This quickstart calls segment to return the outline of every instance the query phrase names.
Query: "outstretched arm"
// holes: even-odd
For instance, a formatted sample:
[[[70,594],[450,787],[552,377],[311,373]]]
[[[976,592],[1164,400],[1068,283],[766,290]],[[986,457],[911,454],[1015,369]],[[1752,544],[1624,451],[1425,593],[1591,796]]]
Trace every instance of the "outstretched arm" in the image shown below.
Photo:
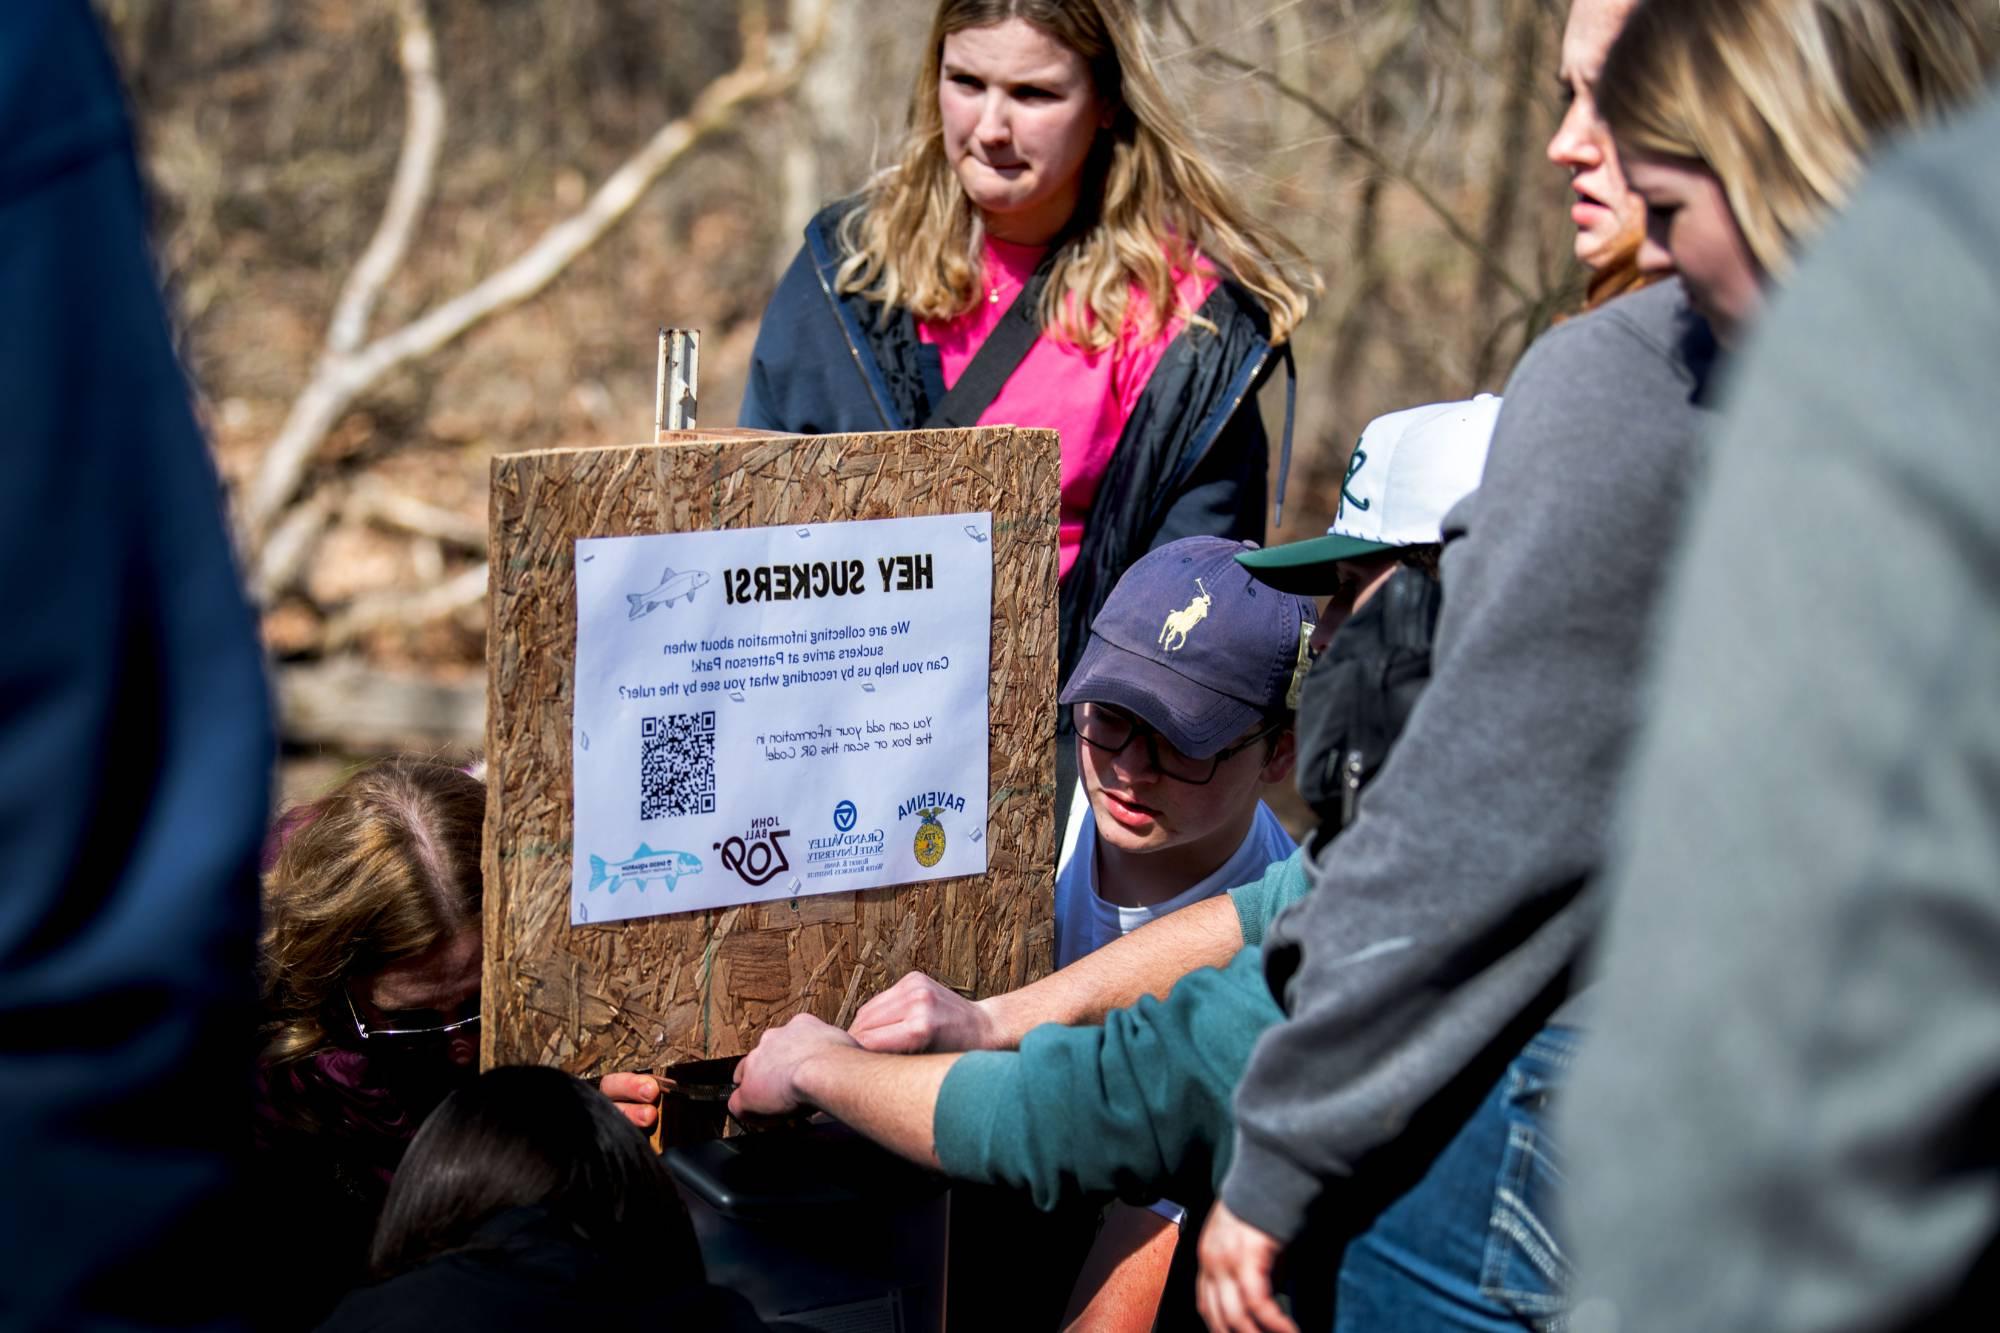
[[[731,1107],[739,1114],[783,1114],[805,1106],[821,1108],[902,1156],[960,1178],[1017,1188],[1048,1209],[1067,1198],[1111,1192],[1148,1198],[1194,1183],[1211,1188],[1230,1134],[1229,1100],[1258,1033],[1283,1016],[1267,989],[1258,952],[1249,948],[1225,971],[1202,968],[1183,980],[1165,1002],[1148,998],[1094,1026],[1043,1025],[1015,1052],[898,1056],[861,1050],[849,1035],[805,1015],[767,1033],[739,1068],[740,1086]]]
[[[958,1055],[895,1056],[864,1050],[850,1035],[808,1014],[800,1014],[780,1028],[769,1030],[737,1067],[737,1088],[730,1102],[730,1111],[737,1116],[786,1114],[807,1106],[823,1110],[876,1142],[927,1168],[939,1168],[932,1127],[939,1089]]]
[[[916,1161],[933,1164],[929,1118],[950,1060],[937,1063],[920,1106],[899,1099],[915,1089],[911,1069],[933,1063],[899,1060],[887,1065],[850,1061],[814,1075],[828,1080],[828,1102],[800,1090],[792,1078],[805,1056],[838,1045],[855,1054],[1015,1050],[1028,1031],[1043,1024],[1090,1025],[1146,996],[1164,997],[1182,977],[1204,966],[1225,966],[1244,944],[1239,914],[1227,896],[1219,895],[1146,925],[1056,973],[1020,990],[974,1002],[920,973],[911,973],[861,1007],[847,1034],[804,1014],[768,1033],[739,1071],[739,1085],[752,1087],[746,1106],[752,1114],[783,1114],[805,1101],[872,1135],[872,1117],[888,1113],[886,1098],[895,1100],[894,1123],[908,1133],[881,1142]],[[649,1130],[657,1119],[658,1080],[640,1073],[613,1073],[599,1087],[635,1125]],[[863,1085],[876,1088],[875,1102],[864,1106],[854,1094]],[[763,1067],[753,1085],[752,1061]]]
[[[904,1053],[1018,1049],[1028,1031],[1048,1023],[1072,1027],[1097,1024],[1148,995],[1161,999],[1184,977],[1206,966],[1226,966],[1244,945],[1259,943],[1270,919],[1310,887],[1297,854],[1269,868],[1261,880],[1181,910],[1113,942],[1062,971],[1015,992],[974,1002],[920,973],[910,973],[862,1007],[849,1030],[854,1043],[871,1052]],[[657,1081],[644,1073],[613,1073],[602,1079],[602,1090],[634,1124],[649,1130],[656,1120]]]
[[[1107,1014],[1147,996],[1163,998],[1181,978],[1200,967],[1224,967],[1246,942],[1237,910],[1225,894],[1172,913],[1107,945],[1059,971],[1014,992],[972,1002],[918,972],[910,974],[863,1006],[849,1029],[857,1043],[871,1051],[896,1052],[1015,1049],[1030,1030],[1047,1022],[1071,1026],[1100,1023]]]

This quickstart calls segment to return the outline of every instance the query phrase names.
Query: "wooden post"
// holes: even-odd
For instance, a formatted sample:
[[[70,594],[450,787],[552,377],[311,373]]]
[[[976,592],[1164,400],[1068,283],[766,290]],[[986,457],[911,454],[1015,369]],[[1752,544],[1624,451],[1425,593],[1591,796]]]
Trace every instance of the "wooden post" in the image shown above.
[[[668,333],[669,347],[669,389],[668,422],[670,429],[691,430],[697,428],[696,401],[699,361],[699,331],[670,329]]]
[[[663,443],[667,432],[695,429],[696,424],[699,342],[699,330],[669,329],[662,327],[659,332],[654,442]]]
[[[656,384],[656,398],[653,441],[657,444],[663,442],[666,429],[667,409],[667,390],[669,375],[669,339],[667,330],[663,325],[658,333]]]

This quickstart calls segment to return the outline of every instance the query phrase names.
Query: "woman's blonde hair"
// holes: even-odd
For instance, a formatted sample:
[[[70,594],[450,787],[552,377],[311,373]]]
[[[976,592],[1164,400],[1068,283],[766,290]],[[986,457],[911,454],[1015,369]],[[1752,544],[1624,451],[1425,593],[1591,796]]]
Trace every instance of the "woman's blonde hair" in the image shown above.
[[[839,225],[845,257],[837,273],[838,287],[931,322],[950,320],[972,309],[979,298],[983,228],[945,153],[938,91],[944,39],[952,33],[1021,18],[1078,54],[1090,70],[1097,95],[1113,109],[1113,121],[1085,163],[1082,194],[1041,298],[1040,324],[1080,347],[1096,352],[1112,346],[1126,330],[1131,287],[1145,294],[1145,317],[1132,331],[1148,342],[1174,317],[1189,318],[1174,286],[1173,270],[1193,271],[1197,253],[1215,262],[1262,303],[1274,343],[1288,339],[1322,285],[1302,251],[1249,216],[1204,157],[1156,73],[1145,28],[1127,0],[940,0],[910,104],[909,131],[898,163],[875,178]]]
[[[461,770],[439,761],[398,757],[359,770],[323,799],[288,816],[292,829],[265,880],[265,927],[261,943],[265,1064],[275,1067],[306,1059],[330,1043],[327,1018],[345,1013],[343,991],[349,981],[422,954],[481,923],[481,845],[484,810],[484,785]]]
[[[1928,121],[1972,99],[1990,71],[2000,26],[2000,5],[1990,0],[1648,0],[1633,11],[1607,58],[1599,80],[1598,105],[1622,153],[1696,161],[1718,178],[1749,249],[1766,272],[1782,277],[1799,248],[1846,199],[1877,139],[1888,131]]]

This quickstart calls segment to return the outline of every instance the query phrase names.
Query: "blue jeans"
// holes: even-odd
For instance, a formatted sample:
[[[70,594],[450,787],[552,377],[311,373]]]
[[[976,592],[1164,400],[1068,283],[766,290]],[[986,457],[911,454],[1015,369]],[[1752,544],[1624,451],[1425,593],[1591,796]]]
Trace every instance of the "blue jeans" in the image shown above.
[[[1550,1026],[1540,1031],[1512,1061],[1475,1110],[1415,1178],[1347,1242],[1338,1268],[1333,1320],[1334,1333],[1427,1333],[1431,1330],[1475,1330],[1479,1333],[1562,1333],[1567,1313],[1568,1261],[1552,1229],[1554,1197],[1562,1181],[1561,1159],[1549,1137],[1551,1094],[1565,1082],[1581,1035],[1573,1028]]]

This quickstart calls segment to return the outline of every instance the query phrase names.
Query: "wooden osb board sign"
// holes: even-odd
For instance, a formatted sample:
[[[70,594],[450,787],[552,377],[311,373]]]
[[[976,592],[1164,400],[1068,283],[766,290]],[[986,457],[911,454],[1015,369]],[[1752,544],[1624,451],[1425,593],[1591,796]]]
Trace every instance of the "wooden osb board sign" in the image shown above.
[[[1053,936],[1053,746],[1057,660],[1058,439],[1052,431],[983,426],[972,430],[792,437],[736,431],[680,432],[663,445],[505,454],[492,463],[483,1062],[551,1064],[585,1076],[744,1053],[766,1029],[804,1010],[844,1027],[863,1000],[915,969],[976,998],[1018,987],[1051,969]],[[988,874],[857,893],[839,893],[598,925],[571,926],[572,702],[577,621],[573,550],[576,539],[970,512],[992,512],[993,583],[989,723]]]

